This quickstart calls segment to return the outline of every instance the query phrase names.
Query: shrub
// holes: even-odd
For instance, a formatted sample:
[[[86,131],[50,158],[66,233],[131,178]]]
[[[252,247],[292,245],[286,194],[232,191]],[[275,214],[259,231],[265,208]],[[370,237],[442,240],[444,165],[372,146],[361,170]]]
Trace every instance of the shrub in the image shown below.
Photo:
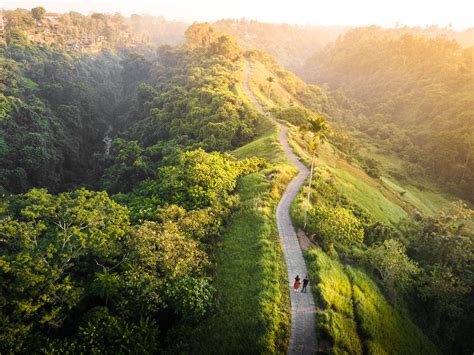
[[[338,206],[334,208],[328,207],[324,205],[318,205],[308,211],[309,217],[308,224],[311,231],[318,235],[327,243],[337,241],[346,244],[359,243],[363,243],[364,233],[363,226],[357,217],[348,209]]]

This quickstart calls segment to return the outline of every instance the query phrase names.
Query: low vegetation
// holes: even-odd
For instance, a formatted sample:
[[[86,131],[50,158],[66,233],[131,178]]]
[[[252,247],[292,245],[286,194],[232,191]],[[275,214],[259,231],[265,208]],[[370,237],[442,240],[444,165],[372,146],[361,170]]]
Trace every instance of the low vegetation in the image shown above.
[[[364,353],[373,354],[435,354],[439,352],[431,341],[414,325],[410,319],[404,316],[390,305],[377,286],[362,270],[349,266],[345,266],[336,259],[329,256],[319,248],[313,247],[306,252],[305,256],[313,282],[316,286],[316,297],[318,308],[318,321],[317,328],[320,335],[320,351],[339,353],[360,354]]]

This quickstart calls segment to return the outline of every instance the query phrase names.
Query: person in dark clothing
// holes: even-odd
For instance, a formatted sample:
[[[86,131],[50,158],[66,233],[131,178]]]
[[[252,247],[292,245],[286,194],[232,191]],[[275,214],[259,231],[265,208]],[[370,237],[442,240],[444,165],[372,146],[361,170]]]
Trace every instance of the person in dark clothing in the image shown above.
[[[306,289],[309,282],[309,279],[307,274],[306,276],[303,280],[302,292],[306,293],[307,292]]]

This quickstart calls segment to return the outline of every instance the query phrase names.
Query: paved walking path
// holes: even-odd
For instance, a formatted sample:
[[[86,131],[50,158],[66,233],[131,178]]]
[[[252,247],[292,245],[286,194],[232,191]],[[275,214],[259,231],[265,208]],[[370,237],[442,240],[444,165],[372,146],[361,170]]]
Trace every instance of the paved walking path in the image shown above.
[[[277,207],[276,214],[276,219],[281,243],[288,271],[288,284],[290,289],[292,313],[290,342],[288,352],[290,354],[314,354],[316,349],[316,311],[313,296],[309,285],[307,293],[294,293],[293,288],[294,279],[298,274],[302,280],[307,273],[307,269],[294,227],[293,227],[290,215],[290,206],[304,182],[309,173],[308,168],[299,161],[289,146],[287,137],[288,129],[285,125],[279,123],[268,113],[264,111],[249,88],[250,64],[247,60],[246,65],[246,76],[244,82],[244,88],[247,94],[258,110],[260,112],[266,116],[275,124],[280,125],[279,141],[288,159],[296,166],[299,171],[298,175],[289,183]]]

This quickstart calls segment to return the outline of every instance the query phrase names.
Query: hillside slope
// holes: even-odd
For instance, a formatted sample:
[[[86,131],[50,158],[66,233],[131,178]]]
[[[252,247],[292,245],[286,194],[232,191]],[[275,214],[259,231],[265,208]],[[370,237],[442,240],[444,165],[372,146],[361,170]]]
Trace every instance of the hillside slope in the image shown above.
[[[333,90],[342,93],[349,98],[344,100],[339,93],[340,103],[352,107],[355,115],[343,117],[338,120],[347,127],[356,128],[369,136],[379,144],[380,150],[396,155],[444,187],[464,199],[474,201],[473,189],[474,179],[474,113],[474,80],[473,47],[463,48],[456,42],[443,37],[428,38],[422,35],[405,34],[403,30],[385,30],[374,27],[353,29],[332,46],[307,61],[303,77],[311,83],[326,84]]]
[[[355,134],[337,125],[337,118],[351,113],[349,109],[340,106],[334,96],[320,88],[306,84],[295,76],[281,68],[269,57],[254,51],[248,54],[256,71],[250,83],[259,101],[277,117],[289,125],[292,148],[309,166],[311,160],[312,146],[316,146],[315,174],[310,191],[310,201],[306,230],[312,241],[320,246],[331,258],[344,265],[356,265],[363,269],[361,277],[375,283],[381,292],[370,286],[364,292],[375,293],[372,298],[381,298],[391,307],[387,314],[394,315],[382,318],[380,327],[392,327],[395,352],[399,352],[410,343],[394,340],[401,335],[394,329],[409,327],[417,329],[413,343],[425,344],[423,352],[430,353],[434,343],[445,351],[451,350],[460,353],[471,345],[468,341],[455,340],[460,336],[445,332],[448,322],[461,333],[473,321],[466,311],[473,305],[469,298],[472,281],[463,269],[472,269],[472,252],[463,253],[461,249],[450,249],[451,257],[434,257],[437,247],[426,240],[433,225],[437,226],[432,235],[433,240],[443,240],[448,234],[452,241],[472,250],[472,210],[454,197],[419,174],[413,174],[400,158],[391,154],[383,155],[381,147],[367,136]],[[334,346],[341,335],[337,319],[332,319],[325,330],[318,328],[321,350]],[[312,133],[309,127],[318,114],[324,114],[332,124],[326,131],[327,142]],[[301,191],[295,203],[292,215],[298,226],[303,227],[307,191]],[[393,257],[399,258],[398,273],[387,278],[383,264]],[[449,307],[439,307],[439,299],[452,303],[457,310],[464,309],[464,313],[449,313]],[[440,289],[432,291],[438,281],[453,287],[449,296]],[[365,352],[373,345],[364,342],[368,338],[382,336],[368,333],[360,336]],[[328,282],[317,273],[313,280],[319,288],[321,282]],[[371,311],[361,309],[361,315],[367,316]],[[433,323],[433,317],[442,323]],[[406,319],[401,314],[410,314]]]

